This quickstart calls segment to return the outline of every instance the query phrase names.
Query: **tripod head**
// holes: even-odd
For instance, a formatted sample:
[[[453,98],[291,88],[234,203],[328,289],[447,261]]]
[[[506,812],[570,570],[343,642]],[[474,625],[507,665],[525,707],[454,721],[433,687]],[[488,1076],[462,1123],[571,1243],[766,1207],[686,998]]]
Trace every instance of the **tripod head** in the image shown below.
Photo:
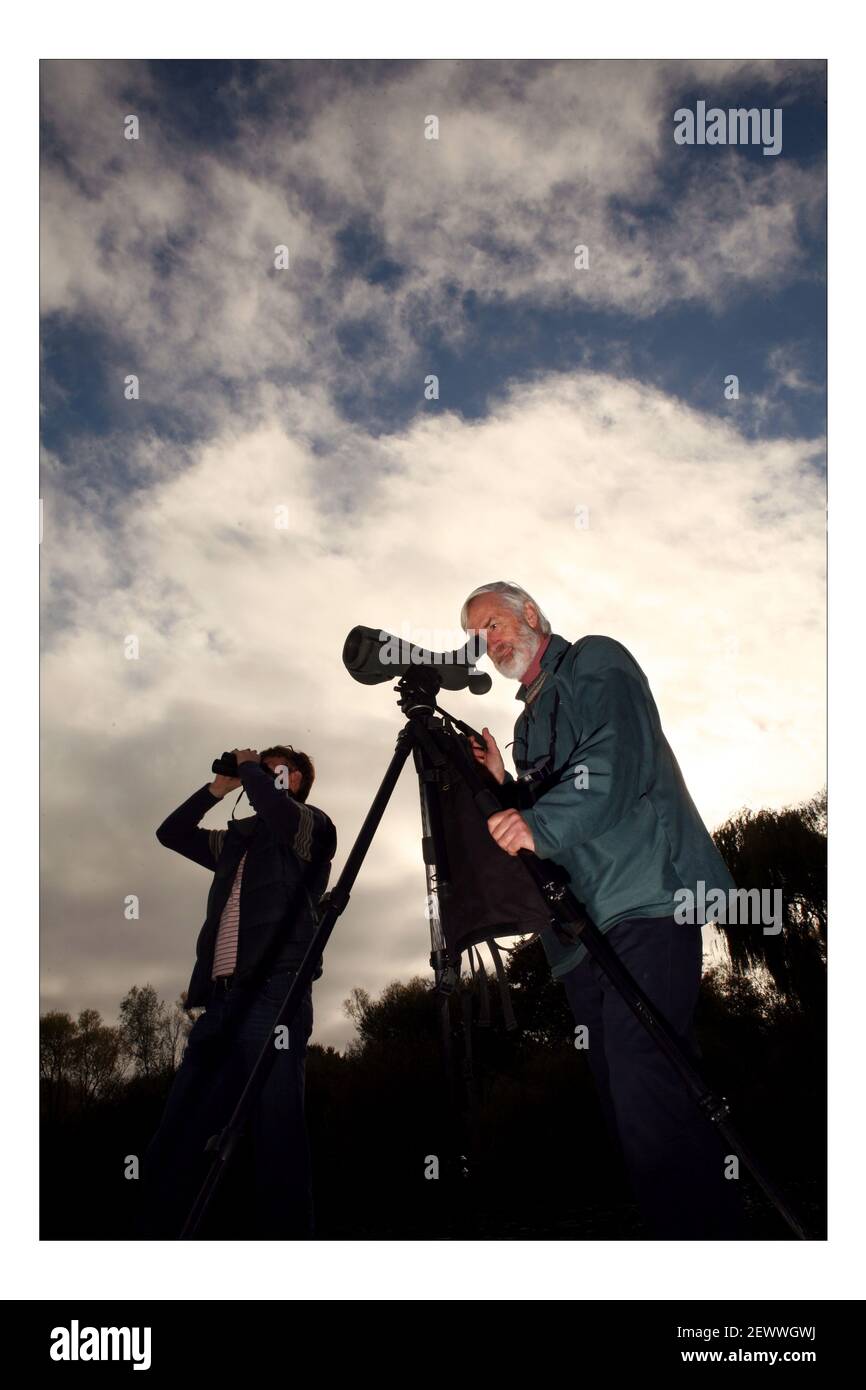
[[[393,688],[398,694],[398,704],[409,719],[419,715],[441,715],[446,726],[453,724],[460,728],[463,733],[480,739],[480,735],[468,725],[448,713],[438,705],[436,697],[442,685],[440,675],[435,667],[416,667],[405,673]]]
[[[419,667],[412,668],[401,676],[394,688],[398,695],[398,704],[408,718],[415,714],[428,712],[432,714],[437,709],[436,698],[442,684],[439,672],[433,666]]]

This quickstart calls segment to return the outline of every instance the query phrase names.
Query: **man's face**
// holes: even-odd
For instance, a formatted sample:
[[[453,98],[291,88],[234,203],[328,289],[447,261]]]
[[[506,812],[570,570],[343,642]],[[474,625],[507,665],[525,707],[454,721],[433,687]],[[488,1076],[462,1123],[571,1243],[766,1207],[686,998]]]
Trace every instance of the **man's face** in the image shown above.
[[[471,601],[466,615],[469,632],[483,632],[486,638],[487,650],[498,672],[509,679],[521,680],[532,661],[541,641],[538,612],[532,604],[524,602],[522,615],[506,604],[500,594],[481,594]]]
[[[277,754],[262,759],[264,765],[269,767],[273,772],[279,776],[281,787],[289,790],[294,794],[298,793],[302,780],[302,774],[298,771],[292,771],[285,757]]]

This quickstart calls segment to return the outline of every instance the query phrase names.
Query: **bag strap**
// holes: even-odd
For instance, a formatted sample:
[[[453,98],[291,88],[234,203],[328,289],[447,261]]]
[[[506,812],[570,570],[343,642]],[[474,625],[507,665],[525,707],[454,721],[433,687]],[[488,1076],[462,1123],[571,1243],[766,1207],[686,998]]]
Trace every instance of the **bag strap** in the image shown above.
[[[504,968],[501,952],[495,940],[491,938],[486,943],[491,954],[499,985],[504,1020],[507,1031],[515,1031],[518,1026],[511,1000],[511,994]]]

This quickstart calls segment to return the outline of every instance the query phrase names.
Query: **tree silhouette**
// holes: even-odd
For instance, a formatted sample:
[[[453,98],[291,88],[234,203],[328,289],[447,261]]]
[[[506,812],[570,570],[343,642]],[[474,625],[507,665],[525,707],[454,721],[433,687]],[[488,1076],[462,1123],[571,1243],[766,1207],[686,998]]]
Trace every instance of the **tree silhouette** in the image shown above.
[[[58,1086],[69,1077],[72,1041],[76,1030],[76,1024],[68,1013],[57,1011],[49,1011],[40,1018],[40,1075],[42,1080],[51,1085]]]
[[[574,1022],[564,989],[551,975],[542,944],[538,936],[521,941],[510,949],[506,969],[506,977],[517,1022],[527,1038],[546,1047],[555,1047],[572,1041]]]
[[[104,1024],[99,1011],[86,1008],[80,1013],[71,1048],[74,1084],[80,1104],[86,1105],[103,1098],[115,1091],[122,1077],[122,1044],[119,1032],[116,1028]]]
[[[377,1000],[372,1000],[366,989],[354,988],[343,1005],[344,1011],[354,1023],[358,1034],[357,1043],[349,1045],[349,1053],[353,1056],[372,1044],[390,1044],[434,1037],[440,1000],[431,992],[430,982],[417,976],[408,982],[394,981],[386,986]]]
[[[792,1006],[822,1016],[826,1008],[827,891],[826,886],[826,791],[801,804],[781,810],[740,811],[715,832],[714,839],[739,888],[781,890],[783,910],[782,930],[776,935],[766,935],[760,925],[718,925],[727,946],[733,972],[739,974],[767,972],[778,994]]]
[[[72,1048],[77,1026],[68,1013],[51,1010],[40,1018],[40,1067],[41,1089],[49,1119],[57,1119],[67,1106],[72,1088],[73,1059]]]
[[[125,1055],[134,1062],[137,1075],[148,1078],[176,1068],[191,1024],[179,999],[170,1010],[164,1001],[160,1000],[154,988],[148,984],[142,987],[133,986],[122,999],[119,1009],[119,1028]]]
[[[51,1011],[40,1019],[40,1070],[43,1094],[49,1118],[56,1118],[73,1104],[84,1107],[107,1098],[116,1092],[123,1079],[122,1041],[118,1029],[104,1023],[98,1011],[85,1008],[74,1022],[69,1014]]]

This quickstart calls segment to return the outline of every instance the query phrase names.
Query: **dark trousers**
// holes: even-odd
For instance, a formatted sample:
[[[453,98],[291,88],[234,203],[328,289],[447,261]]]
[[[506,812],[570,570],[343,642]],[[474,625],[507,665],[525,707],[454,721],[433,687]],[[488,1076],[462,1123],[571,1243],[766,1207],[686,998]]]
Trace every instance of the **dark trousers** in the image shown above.
[[[210,1164],[203,1151],[209,1137],[225,1127],[266,1039],[275,1041],[274,1022],[291,984],[292,973],[278,970],[252,990],[231,989],[226,993],[219,990],[193,1026],[158,1129],[145,1152],[142,1164],[143,1238],[177,1238]],[[310,1158],[304,1115],[304,1059],[313,1021],[311,992],[308,988],[290,1028],[287,1049],[276,1047],[268,1078],[252,1110],[248,1127],[252,1164],[238,1199],[242,1237],[265,1239],[300,1239],[312,1235],[312,1196]],[[219,1192],[201,1230],[202,1238],[221,1238]]]
[[[618,1145],[650,1238],[661,1239],[737,1239],[746,1238],[737,1178],[725,1178],[725,1145],[712,1124],[703,1116],[674,1068],[590,956],[561,978],[576,1022],[588,1028],[588,1060],[609,1129]],[[606,939],[652,1004],[674,1029],[692,1061],[697,1061],[690,1032],[702,974],[701,927],[646,917],[619,922],[606,933]]]

